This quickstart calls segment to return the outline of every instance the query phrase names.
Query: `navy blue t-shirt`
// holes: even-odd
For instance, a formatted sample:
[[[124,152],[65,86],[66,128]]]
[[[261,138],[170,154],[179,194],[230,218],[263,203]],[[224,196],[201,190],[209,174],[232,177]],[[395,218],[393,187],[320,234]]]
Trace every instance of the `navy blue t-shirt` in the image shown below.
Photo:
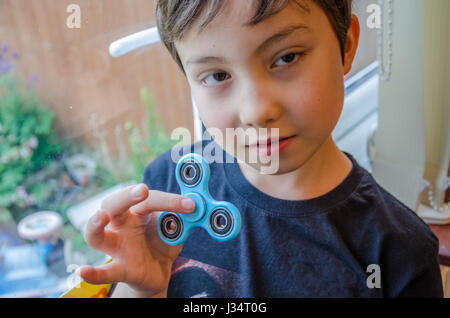
[[[410,209],[377,184],[371,174],[357,163],[353,156],[345,152],[354,166],[340,185],[322,196],[306,200],[284,200],[267,195],[256,188],[243,176],[234,157],[233,163],[226,163],[230,156],[223,152],[228,158],[223,157],[223,163],[211,162],[209,190],[213,199],[231,201],[240,211],[242,218],[242,228],[237,237],[227,242],[219,242],[210,237],[205,230],[196,227],[189,235],[178,258],[173,265],[168,297],[443,297],[442,283],[437,259],[438,240],[425,223]],[[149,164],[145,170],[143,182],[151,189],[180,194],[180,189],[175,177],[176,164],[171,157],[171,151],[167,151]],[[179,154],[204,148],[211,140],[179,148]]]

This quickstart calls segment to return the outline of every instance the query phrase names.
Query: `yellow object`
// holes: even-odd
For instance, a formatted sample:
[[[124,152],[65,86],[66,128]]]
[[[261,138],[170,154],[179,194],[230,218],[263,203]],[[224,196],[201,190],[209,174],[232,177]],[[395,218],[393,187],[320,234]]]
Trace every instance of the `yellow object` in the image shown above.
[[[59,298],[107,298],[110,291],[113,285],[114,284],[106,284],[96,285],[90,284],[84,281],[82,281],[74,287],[61,296]],[[107,263],[112,262],[109,260]]]
[[[95,285],[89,284],[83,281],[60,297],[61,298],[107,298],[109,291],[111,290],[112,284],[99,285]]]

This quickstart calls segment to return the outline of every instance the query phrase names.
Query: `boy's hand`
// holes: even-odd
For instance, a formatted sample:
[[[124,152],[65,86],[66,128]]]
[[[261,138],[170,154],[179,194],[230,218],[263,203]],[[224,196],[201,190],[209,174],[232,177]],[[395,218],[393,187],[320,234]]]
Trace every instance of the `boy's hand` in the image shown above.
[[[138,294],[149,296],[160,294],[167,288],[170,279],[172,264],[180,252],[182,246],[169,246],[162,241],[157,232],[157,221],[161,211],[169,211],[179,213],[189,213],[195,209],[195,203],[190,199],[179,195],[153,190],[149,190],[145,184],[140,184],[122,189],[109,196],[102,201],[101,208],[88,222],[85,232],[85,240],[92,247],[111,256],[112,262],[95,268],[88,265],[80,267],[79,274],[87,283],[100,284],[118,282],[124,282]],[[182,199],[186,199],[193,205],[183,206]],[[109,229],[105,228],[109,223]]]

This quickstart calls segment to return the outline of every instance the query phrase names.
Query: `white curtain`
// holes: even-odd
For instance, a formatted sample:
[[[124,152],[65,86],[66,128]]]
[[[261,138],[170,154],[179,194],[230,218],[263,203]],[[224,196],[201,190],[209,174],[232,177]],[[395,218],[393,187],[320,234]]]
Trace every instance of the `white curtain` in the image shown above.
[[[450,157],[450,135],[449,131],[450,115],[450,53],[450,0],[394,0],[392,62],[392,73],[389,81],[379,81],[379,123],[375,136],[376,152],[373,164],[373,174],[376,180],[411,209],[417,211],[420,203],[428,204],[428,191],[421,195],[423,187],[422,178],[428,180],[433,188],[434,200],[438,206],[442,206],[445,180],[447,175]],[[384,56],[388,55],[386,44]]]

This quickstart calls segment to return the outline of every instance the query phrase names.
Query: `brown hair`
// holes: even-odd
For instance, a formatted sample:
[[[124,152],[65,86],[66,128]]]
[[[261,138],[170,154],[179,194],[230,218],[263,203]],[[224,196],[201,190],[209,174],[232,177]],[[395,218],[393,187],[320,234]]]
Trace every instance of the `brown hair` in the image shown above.
[[[157,0],[156,13],[156,23],[162,41],[182,71],[185,72],[175,46],[175,41],[179,40],[185,32],[202,12],[206,9],[205,19],[201,24],[200,28],[203,29],[213,20],[220,10],[225,0]],[[311,0],[321,7],[326,14],[337,36],[340,45],[342,60],[344,64],[344,52],[348,28],[349,30],[352,11],[352,0]],[[247,25],[254,25],[283,9],[291,0],[257,0],[256,12]],[[305,5],[304,1],[294,0],[295,3],[308,12],[311,9]]]

